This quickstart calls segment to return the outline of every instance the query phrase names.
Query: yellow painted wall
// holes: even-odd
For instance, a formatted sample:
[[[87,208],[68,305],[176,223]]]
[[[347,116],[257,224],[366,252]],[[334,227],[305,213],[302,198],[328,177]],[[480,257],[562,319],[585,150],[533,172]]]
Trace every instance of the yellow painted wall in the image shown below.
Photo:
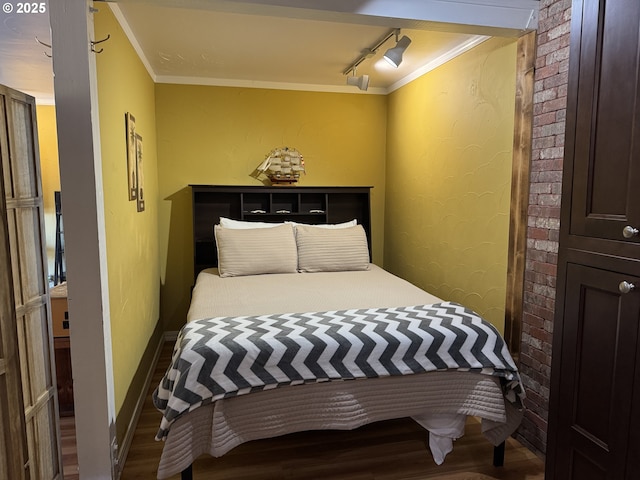
[[[159,318],[158,204],[156,133],[154,83],[146,71],[109,8],[103,5],[94,17],[96,38],[103,38],[110,34],[110,40],[100,46],[105,50],[96,56],[97,66],[100,133],[107,247],[107,258],[116,412],[120,410],[127,391]],[[136,202],[128,200],[125,112],[130,112],[135,116],[137,132],[142,135],[144,148],[144,177],[146,197],[146,211],[137,213]]]
[[[55,245],[56,219],[54,192],[60,190],[60,182],[55,106],[49,105],[37,105],[36,110],[42,183],[44,202],[44,212],[48,270],[50,276],[54,275]]]
[[[504,325],[514,109],[516,41],[493,38],[389,95],[384,264],[387,269],[444,299],[459,302],[475,310],[502,330]]]
[[[159,222],[162,277],[162,316],[166,330],[177,330],[184,324],[193,281],[192,217],[190,184],[261,185],[250,174],[273,148],[287,146],[296,148],[304,155],[307,172],[299,184],[306,186],[341,185],[372,186],[372,245],[374,262],[381,264],[383,249],[383,231],[385,184],[384,178],[386,142],[386,96],[323,93],[241,88],[157,84],[156,89],[156,118],[158,133],[158,157],[160,212]]]

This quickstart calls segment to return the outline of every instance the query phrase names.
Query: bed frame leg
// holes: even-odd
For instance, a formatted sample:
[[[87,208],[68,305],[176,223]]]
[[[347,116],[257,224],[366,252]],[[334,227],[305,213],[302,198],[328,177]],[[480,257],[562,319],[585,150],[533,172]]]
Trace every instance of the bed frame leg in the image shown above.
[[[505,447],[505,442],[503,442],[499,445],[494,447],[493,461],[493,465],[496,467],[503,467],[504,465]]]
[[[188,467],[181,472],[181,480],[193,480],[193,470],[192,465],[189,465]]]

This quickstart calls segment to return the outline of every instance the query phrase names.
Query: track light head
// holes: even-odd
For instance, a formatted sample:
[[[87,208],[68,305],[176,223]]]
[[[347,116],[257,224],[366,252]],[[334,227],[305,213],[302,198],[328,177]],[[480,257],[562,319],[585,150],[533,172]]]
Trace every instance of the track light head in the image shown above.
[[[397,69],[402,61],[403,53],[410,44],[411,40],[408,36],[404,36],[397,41],[396,46],[391,48],[385,53],[383,58],[390,64]]]
[[[369,81],[369,75],[355,76],[356,75],[347,77],[347,84],[353,86],[357,86],[361,90],[365,91],[368,89]]]

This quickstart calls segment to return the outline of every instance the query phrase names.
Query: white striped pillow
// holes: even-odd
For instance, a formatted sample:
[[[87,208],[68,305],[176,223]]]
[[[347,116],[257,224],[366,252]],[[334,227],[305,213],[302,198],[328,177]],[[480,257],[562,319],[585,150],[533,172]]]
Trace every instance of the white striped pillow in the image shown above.
[[[278,273],[297,273],[297,253],[293,227],[287,224],[282,224],[274,228],[234,229],[226,228],[216,225],[214,229],[216,240],[218,256],[218,269],[220,277],[226,277]]]
[[[346,228],[332,229],[298,225],[295,231],[296,242],[298,250],[298,271],[303,272],[349,271],[358,270],[368,270],[370,262],[366,234],[362,225],[358,225]]]

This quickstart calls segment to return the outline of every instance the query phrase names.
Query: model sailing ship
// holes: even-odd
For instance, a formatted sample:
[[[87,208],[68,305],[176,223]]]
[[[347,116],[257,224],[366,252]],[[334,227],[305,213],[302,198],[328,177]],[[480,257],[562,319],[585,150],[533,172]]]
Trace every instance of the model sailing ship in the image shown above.
[[[302,154],[295,149],[287,147],[275,149],[271,151],[265,160],[258,166],[256,170],[259,174],[263,174],[270,180],[273,185],[290,185],[296,183],[299,179],[301,175],[306,173]]]

